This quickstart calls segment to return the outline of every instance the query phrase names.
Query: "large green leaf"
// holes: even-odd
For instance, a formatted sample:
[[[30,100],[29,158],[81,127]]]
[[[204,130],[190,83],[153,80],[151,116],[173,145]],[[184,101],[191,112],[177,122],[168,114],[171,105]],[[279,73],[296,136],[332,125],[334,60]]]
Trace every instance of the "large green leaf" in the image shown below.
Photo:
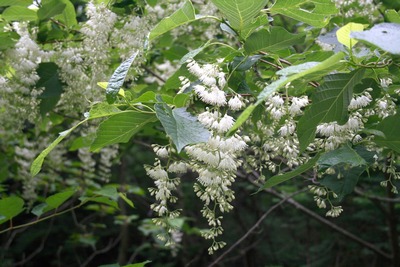
[[[62,12],[62,13],[55,16],[53,18],[63,23],[67,28],[71,28],[78,24],[76,17],[75,7],[74,6],[71,2],[70,0],[57,0],[57,1],[66,5],[65,9]]]
[[[384,136],[375,136],[375,142],[379,145],[393,150],[399,153],[400,153],[400,110],[397,110],[397,113],[393,116],[389,116],[384,119],[377,125],[376,129],[384,134]]]
[[[0,6],[28,6],[32,4],[32,1],[30,0],[0,0]]]
[[[346,195],[352,192],[358,181],[359,177],[366,168],[368,164],[365,159],[352,148],[351,148],[349,144],[345,144],[339,148],[328,152],[322,155],[318,161],[319,168],[322,170],[329,168],[333,168],[335,171],[335,173],[323,177],[321,184],[329,188],[335,192],[340,200]],[[341,178],[337,178],[340,173]]]
[[[97,103],[91,107],[91,108],[88,115],[89,119],[92,119],[106,117],[110,116],[115,115],[118,113],[123,112],[114,105],[111,105],[105,102],[99,102],[101,103]]]
[[[52,62],[46,63],[40,63],[37,72],[40,78],[36,85],[38,88],[42,87],[46,88],[44,90],[38,98],[41,99],[40,106],[40,114],[44,115],[55,107],[59,100],[63,92],[63,88],[62,83],[59,77],[58,66]]]
[[[6,8],[2,14],[1,13],[2,18],[8,21],[34,21],[38,19],[36,12],[33,10],[23,6],[11,6],[7,8]]]
[[[114,144],[119,143],[124,143],[129,141],[132,136],[140,130],[141,130],[143,126],[150,122],[156,121],[156,116],[153,114],[146,113],[134,111],[127,111],[112,116],[100,124],[100,125],[96,132],[97,136],[91,146],[91,151],[98,151],[105,146]]]
[[[13,197],[9,197],[1,199],[0,200],[0,224],[5,222],[11,219],[19,214],[24,210],[23,205],[24,205],[24,201],[22,199],[18,197],[12,196]]]
[[[326,169],[333,166],[341,164],[345,164],[350,166],[353,167],[363,166],[367,164],[367,163],[364,158],[359,155],[356,151],[349,146],[349,144],[345,144],[339,148],[332,151],[327,152],[322,155],[318,161],[318,165],[323,169]]]
[[[320,123],[337,121],[340,124],[344,124],[348,118],[348,106],[350,103],[353,93],[354,86],[360,82],[364,74],[365,70],[361,69],[347,74],[334,74],[330,75],[325,78],[325,83],[314,92],[311,99],[312,103],[311,107],[307,109],[299,121],[297,129],[297,132],[300,144],[300,150],[304,151],[313,140],[315,136],[316,128]]]
[[[268,1],[266,0],[212,0],[212,1],[224,15],[228,20],[231,27],[239,31],[240,31],[252,22],[254,18],[266,5]]]
[[[181,8],[176,11],[170,16],[163,19],[150,31],[149,38],[150,41],[163,34],[171,30],[189,22],[196,20],[196,17],[194,8],[191,2],[189,1],[185,1],[185,2]]]
[[[305,38],[305,33],[299,34],[291,34],[285,29],[281,27],[271,27],[269,30],[265,29],[255,32],[248,37],[244,45],[245,50],[249,54],[261,50],[263,50],[267,52],[271,52],[278,51],[299,43],[303,43]]]
[[[210,136],[210,132],[206,129],[197,120],[197,118],[188,113],[185,108],[176,108],[172,110],[168,105],[163,103],[164,104],[156,104],[155,107],[157,115],[163,126],[166,132],[170,137],[174,143],[179,153],[187,144],[193,144],[202,142],[206,142]]]
[[[317,162],[319,158],[319,154],[318,154],[312,158],[292,171],[281,174],[276,175],[268,179],[264,184],[258,191],[275,186],[281,183],[289,180],[307,171],[313,167]]]
[[[305,76],[308,76],[315,73],[324,74],[324,70],[329,70],[332,65],[336,64],[344,57],[344,53],[340,52],[321,62],[308,62],[294,66],[289,67],[281,70],[276,73],[284,76],[273,82],[264,88],[260,93],[257,98],[256,103],[251,105],[246,108],[238,118],[227,134],[232,135],[250,116],[254,110],[256,106],[262,103],[268,97],[274,92],[277,91],[288,83]]]
[[[54,209],[56,209],[71,197],[75,192],[75,190],[68,190],[63,192],[57,193],[53,195],[46,198],[45,203],[42,203],[36,206],[32,209],[32,213],[36,215],[36,216],[40,216],[44,213]]]
[[[378,47],[383,50],[388,52],[392,54],[400,55],[400,24],[396,23],[382,23],[376,25],[369,30],[360,32],[353,32],[349,35],[353,38],[367,42]]]
[[[277,0],[271,9],[271,12],[284,15],[308,24],[315,27],[321,28],[328,24],[331,16],[337,13],[337,10],[333,1],[329,0]]]
[[[119,91],[123,84],[130,67],[134,60],[138,54],[138,50],[132,54],[132,56],[122,63],[121,64],[114,72],[109,81],[107,85],[106,92],[106,94],[107,102],[111,104],[114,103],[117,98]]]
[[[343,166],[339,166],[341,167],[335,168],[335,174],[326,176],[321,179],[320,183],[335,192],[338,196],[338,200],[341,201],[345,195],[350,194],[354,189],[358,182],[360,175],[365,171],[364,167],[347,168]],[[338,174],[341,174],[342,178],[338,178]]]
[[[37,13],[39,19],[41,20],[45,20],[50,18],[54,16],[62,13],[65,9],[67,5],[61,1],[57,0],[53,0],[49,1],[43,2]]]

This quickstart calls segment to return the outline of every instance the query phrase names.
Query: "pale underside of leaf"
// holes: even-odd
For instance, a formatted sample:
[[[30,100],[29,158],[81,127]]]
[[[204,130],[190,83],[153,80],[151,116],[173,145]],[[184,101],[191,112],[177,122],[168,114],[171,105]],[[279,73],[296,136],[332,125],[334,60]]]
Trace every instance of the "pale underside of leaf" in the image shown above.
[[[388,52],[392,54],[400,55],[400,24],[394,23],[382,23],[376,25],[369,30],[361,32],[353,32],[349,35],[353,38],[367,42],[380,48],[383,50]]]

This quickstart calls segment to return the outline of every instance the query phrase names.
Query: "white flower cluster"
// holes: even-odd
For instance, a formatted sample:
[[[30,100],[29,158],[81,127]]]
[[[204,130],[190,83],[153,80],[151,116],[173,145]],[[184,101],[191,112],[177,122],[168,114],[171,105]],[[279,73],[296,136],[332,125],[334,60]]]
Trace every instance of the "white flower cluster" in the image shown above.
[[[308,187],[311,192],[314,193],[314,199],[320,209],[326,209],[327,207],[327,203],[328,203],[330,207],[329,211],[327,211],[326,216],[329,217],[338,217],[341,213],[343,211],[342,206],[335,206],[331,203],[330,196],[334,197],[332,198],[337,198],[338,196],[333,192],[328,190],[326,187],[312,185]]]
[[[155,187],[149,189],[150,194],[155,197],[156,203],[152,204],[151,208],[159,217],[153,219],[153,222],[164,229],[167,233],[162,233],[157,236],[161,241],[164,241],[167,246],[171,247],[173,253],[175,254],[176,244],[180,242],[182,238],[182,234],[175,225],[171,224],[171,220],[176,219],[180,214],[180,210],[176,209],[173,209],[172,205],[177,202],[177,197],[172,194],[176,191],[181,181],[179,175],[187,172],[187,165],[183,162],[172,162],[171,164],[169,159],[171,151],[166,147],[157,145],[153,145],[153,150],[157,156],[156,160],[153,166],[146,165],[145,168],[147,175],[154,180]],[[163,167],[161,160],[167,160],[169,167]],[[171,173],[176,177],[170,178]]]
[[[301,114],[304,107],[308,105],[309,101],[307,96],[299,97],[293,97],[284,99],[281,94],[275,93],[266,100],[266,113],[262,115],[261,119],[257,121],[256,126],[257,130],[250,134],[250,138],[255,144],[251,147],[255,155],[246,159],[252,168],[261,171],[265,168],[273,172],[277,171],[282,162],[291,167],[296,166],[307,160],[299,154],[299,144],[296,132],[296,122],[295,117]]]
[[[333,1],[340,12],[340,15],[346,18],[351,18],[355,16],[355,15],[364,17],[368,18],[372,22],[378,19],[379,18],[379,14],[377,14],[378,8],[379,8],[379,4],[375,4],[373,0],[333,0]]]
[[[229,101],[227,95],[224,90],[226,83],[225,75],[217,65],[211,64],[206,64],[202,65],[191,59],[187,65],[189,71],[199,79],[200,83],[193,86],[194,92],[203,102],[209,105],[203,112],[198,115],[198,119],[212,134],[208,142],[187,146],[185,150],[190,159],[188,166],[198,174],[197,181],[194,186],[194,190],[196,194],[204,203],[202,214],[206,219],[211,229],[202,232],[203,237],[213,240],[213,243],[209,249],[209,253],[213,253],[216,250],[224,246],[224,242],[216,241],[216,237],[223,233],[223,229],[221,223],[223,217],[217,215],[218,211],[222,213],[230,211],[233,207],[231,204],[234,198],[234,192],[230,188],[236,177],[236,172],[241,163],[239,156],[246,148],[247,137],[236,135],[226,138],[225,133],[234,125],[234,118],[227,112],[230,110],[235,111],[241,109],[244,105],[241,96],[237,95],[230,96]],[[182,85],[181,92],[190,86],[190,81],[185,77],[180,77]]]

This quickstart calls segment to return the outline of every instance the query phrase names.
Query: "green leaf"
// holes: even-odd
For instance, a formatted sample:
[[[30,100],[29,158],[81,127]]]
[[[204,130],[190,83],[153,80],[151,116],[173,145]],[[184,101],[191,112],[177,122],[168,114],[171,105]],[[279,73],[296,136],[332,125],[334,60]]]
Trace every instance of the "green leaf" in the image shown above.
[[[74,190],[70,190],[62,192],[53,195],[46,198],[45,203],[42,203],[34,207],[31,212],[35,215],[39,217],[40,216],[44,213],[57,208],[70,198],[75,192]]]
[[[191,2],[189,1],[185,1],[185,2],[181,8],[176,11],[170,16],[163,19],[151,30],[149,36],[149,40],[151,41],[157,37],[175,28],[192,21],[196,20],[196,17],[194,8]]]
[[[114,144],[119,143],[125,143],[129,141],[132,136],[140,130],[141,130],[143,126],[150,122],[156,121],[156,117],[152,114],[145,113],[134,111],[127,111],[112,116],[100,124],[99,128],[97,130],[96,134],[97,134],[96,138],[92,144],[90,150],[96,152],[105,146]]]
[[[264,184],[258,191],[259,192],[264,189],[272,187],[289,180],[305,172],[313,167],[317,162],[319,158],[319,153],[302,165],[291,171],[286,173],[276,175],[268,179]]]
[[[0,50],[5,50],[14,47],[14,46],[17,42],[17,41],[20,37],[17,33],[13,32],[0,32]]]
[[[397,113],[393,116],[389,116],[384,119],[376,126],[375,130],[382,132],[385,136],[377,135],[376,135],[374,140],[377,144],[381,146],[386,147],[400,153],[400,110],[397,110]]]
[[[8,21],[34,21],[38,19],[36,12],[33,10],[23,6],[11,6],[7,8],[6,8],[2,14],[1,13],[2,18]]]
[[[52,110],[57,104],[63,92],[63,86],[61,81],[59,77],[58,66],[52,62],[47,63],[40,63],[37,72],[40,78],[36,85],[38,88],[43,87],[45,88],[38,98],[41,99],[40,106],[40,112],[43,117],[47,112]]]
[[[262,55],[253,55],[255,56],[241,57],[243,56],[237,57],[235,57],[232,62],[232,69],[236,71],[244,71],[249,70],[261,57],[262,59]]]
[[[345,164],[350,166],[353,167],[363,166],[367,165],[367,163],[364,158],[363,158],[353,149],[348,145],[350,144],[345,144],[339,148],[328,152],[323,154],[318,161],[318,165],[323,169],[326,169],[333,166],[341,164]]]
[[[143,267],[147,264],[152,262],[150,261],[146,260],[148,261],[146,261],[139,263],[130,264],[122,266],[123,267]]]
[[[239,31],[239,32],[252,22],[253,20],[266,5],[268,1],[266,0],[210,0],[213,2],[229,21],[231,27]]]
[[[208,140],[210,136],[210,132],[206,129],[197,120],[197,118],[188,113],[185,108],[176,108],[172,110],[167,104],[156,104],[155,106],[157,117],[158,117],[166,132],[170,137],[176,146],[179,153],[186,145],[209,141]]]
[[[369,30],[361,32],[352,32],[350,35],[351,37],[359,40],[364,41],[378,47],[383,50],[388,52],[392,54],[400,55],[400,45],[399,47],[400,39],[400,24],[394,23],[382,23],[376,25]]]
[[[119,209],[118,205],[117,200],[114,200],[107,197],[102,196],[100,197],[89,197],[91,198],[83,197],[79,199],[84,203],[92,201],[93,202],[104,204],[108,206],[112,207],[118,210]]]
[[[42,5],[37,12],[38,18],[41,20],[45,20],[50,18],[54,16],[62,13],[65,9],[67,5],[65,3],[61,2],[58,0],[53,0],[48,2],[47,2]]]
[[[327,25],[329,21],[331,16],[336,14],[337,10],[333,1],[329,0],[277,0],[271,9],[271,12],[277,14],[281,14],[292,18],[308,24],[315,27],[321,28]]]
[[[59,21],[63,23],[67,28],[71,28],[76,25],[78,24],[76,17],[75,7],[74,6],[71,2],[70,0],[57,0],[57,1],[66,5],[65,9],[63,10],[61,14],[54,16],[54,19]]]
[[[390,9],[391,10],[386,10],[385,12],[385,16],[388,21],[394,23],[400,23],[400,15],[396,10]]]
[[[247,107],[238,118],[232,127],[228,132],[227,135],[231,135],[249,118],[251,114],[254,110],[256,106],[262,103],[268,97],[274,92],[278,90],[284,86],[288,83],[300,78],[310,75],[314,73],[320,73],[322,74],[324,70],[329,70],[332,66],[332,65],[336,64],[344,57],[344,53],[340,52],[319,63],[311,62],[307,62],[299,65],[293,66],[288,67],[277,72],[288,76],[283,76],[279,79],[273,82],[269,85],[264,88],[262,92],[258,95],[256,103]]]
[[[109,81],[107,86],[106,93],[107,102],[110,104],[114,103],[117,98],[119,91],[123,84],[130,67],[133,62],[138,54],[139,51],[136,51],[133,55],[121,64],[115,71],[111,77]]]
[[[336,31],[336,35],[339,42],[349,48],[352,48],[357,42],[357,40],[350,38],[350,33],[353,32],[358,31],[356,32],[363,31],[364,27],[364,25],[362,24],[350,22]]]
[[[178,94],[174,97],[173,101],[173,105],[174,103],[175,107],[179,108],[187,106],[186,105],[186,104],[190,98],[191,97],[187,94],[184,94],[180,93],[182,94]]]
[[[56,209],[57,208],[70,198],[75,192],[75,190],[67,190],[69,191],[60,192],[48,197],[45,201],[48,206],[52,209]]]
[[[189,59],[192,59],[206,48],[208,47],[211,41],[211,39],[204,44],[198,48],[191,51],[184,55],[181,59],[179,63],[182,64],[186,63]]]
[[[305,37],[305,33],[297,34],[291,34],[285,29],[281,27],[271,27],[269,30],[263,29],[259,31],[252,33],[247,39],[244,45],[245,51],[249,54],[262,50],[268,52],[275,52],[289,47],[296,44],[304,43]]]
[[[107,197],[115,201],[117,201],[119,197],[119,195],[116,188],[112,186],[109,186],[102,188],[99,190],[94,192],[94,194]]]
[[[19,214],[24,210],[23,205],[24,207],[24,202],[21,198],[13,196],[12,197],[8,197],[1,199],[0,200],[0,217],[0,224],[5,222],[11,219]]]
[[[121,200],[122,198],[130,207],[134,208],[134,206],[133,202],[129,199],[127,197],[125,193],[120,192],[120,193],[117,194],[120,196]]]
[[[315,136],[316,128],[320,123],[337,121],[340,124],[344,124],[348,118],[348,106],[350,103],[353,93],[353,89],[361,80],[365,72],[362,68],[358,70],[347,74],[338,74],[328,75],[325,79],[325,83],[314,92],[311,99],[312,103],[311,107],[307,109],[299,121],[297,129],[297,132],[300,144],[300,150],[304,151],[310,143],[314,140]]]
[[[104,102],[100,102],[102,103],[97,103],[91,107],[90,111],[89,112],[89,118],[92,119],[110,116],[115,115],[118,113],[123,112],[115,106]]]
[[[30,0],[0,0],[0,6],[28,6],[32,4],[32,1]]]
[[[83,123],[87,121],[88,120],[83,120],[71,128],[60,133],[59,132],[59,137],[55,140],[44,150],[39,154],[33,162],[30,169],[30,174],[33,176],[37,175],[40,171],[44,160],[47,155],[59,144],[62,140],[76,128]]]
[[[336,174],[326,176],[321,179],[320,183],[335,192],[338,196],[338,200],[341,201],[345,195],[350,194],[354,189],[358,182],[360,176],[366,169],[362,167],[346,168],[343,166],[335,168]],[[343,178],[337,178],[339,173]]]

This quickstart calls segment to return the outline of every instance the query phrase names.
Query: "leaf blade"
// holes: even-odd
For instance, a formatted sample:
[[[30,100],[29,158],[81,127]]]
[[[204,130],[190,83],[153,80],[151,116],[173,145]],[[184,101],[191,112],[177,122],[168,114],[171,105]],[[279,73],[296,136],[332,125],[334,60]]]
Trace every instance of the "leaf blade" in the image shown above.
[[[119,66],[114,72],[109,81],[107,85],[106,91],[106,95],[107,101],[110,104],[114,103],[121,88],[131,65],[135,59],[139,52],[140,51],[137,51],[132,54],[132,56],[119,65]]]
[[[119,143],[125,143],[129,141],[132,136],[140,130],[141,130],[143,126],[150,122],[156,121],[156,115],[146,113],[134,111],[125,111],[112,116],[106,120],[101,123],[96,133],[97,135],[90,148],[90,150],[95,152],[108,145]]]
[[[340,125],[346,122],[348,117],[348,113],[347,109],[352,97],[354,85],[360,83],[365,71],[361,69],[348,74],[338,74],[328,75],[324,84],[317,89],[312,96],[312,104],[310,108],[306,109],[304,115],[300,118],[297,129],[297,132],[300,144],[300,151],[304,151],[314,138],[317,125],[324,122],[330,122],[337,121]]]
[[[192,21],[196,20],[196,17],[194,8],[191,2],[190,1],[186,1],[181,8],[176,11],[170,16],[163,19],[150,31],[149,37],[149,41],[153,40],[157,37],[175,28],[185,24]]]
[[[168,136],[169,135],[176,146],[179,153],[186,145],[204,142],[208,141],[210,136],[210,132],[203,127],[197,120],[197,118],[188,113],[185,108],[176,108],[172,110],[167,104],[163,103],[163,104],[155,104],[156,113]]]

